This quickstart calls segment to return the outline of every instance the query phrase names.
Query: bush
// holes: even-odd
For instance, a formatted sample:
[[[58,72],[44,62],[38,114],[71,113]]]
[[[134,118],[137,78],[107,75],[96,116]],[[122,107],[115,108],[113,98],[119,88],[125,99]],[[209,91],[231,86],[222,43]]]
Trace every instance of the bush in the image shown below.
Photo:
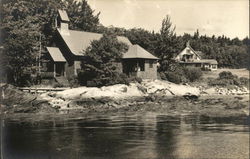
[[[166,72],[165,75],[167,80],[174,83],[179,84],[183,82],[183,76],[175,73],[176,72]]]
[[[177,84],[189,82],[193,82],[200,79],[202,77],[202,73],[201,69],[193,67],[179,67],[181,66],[177,67],[173,70],[172,71],[160,72],[160,75],[161,79],[165,80],[167,79],[169,81]]]
[[[64,87],[64,85],[60,83],[55,83],[54,85],[53,83],[53,88],[57,88],[60,87],[58,88]]]
[[[229,71],[222,71],[224,72],[220,72],[219,75],[219,79],[232,79],[239,78],[235,75],[234,75]]]
[[[244,77],[240,77],[239,80],[241,85],[248,87],[249,87],[249,79]]]
[[[70,76],[68,79],[70,87],[78,87],[79,86],[78,77],[76,76]]]
[[[142,83],[142,79],[139,77],[130,77],[129,80],[129,84],[131,82],[135,82]]]
[[[52,72],[42,72],[40,76],[42,80],[43,79],[53,79],[54,77],[54,73]]]
[[[124,84],[129,85],[129,81],[130,83],[128,76],[126,74],[122,73],[119,73],[115,74],[115,75],[109,84],[109,85],[118,84]],[[113,79],[113,83],[112,81]]]
[[[34,84],[33,77],[32,79],[31,74],[27,73],[23,73],[20,77],[20,78],[18,82],[18,86],[30,86]]]
[[[230,79],[217,79],[219,78],[211,80],[207,83],[211,86],[220,86],[225,87],[229,85],[233,85],[234,84],[234,80]]]
[[[220,73],[218,78],[217,79],[213,79],[208,82],[209,85],[213,86],[217,86],[228,87],[233,85],[240,86],[244,86],[248,87],[249,85],[249,79],[244,77],[237,78],[239,77],[235,75],[234,75],[229,71],[224,71]]]
[[[163,72],[161,72],[159,73],[160,79],[165,80],[167,80],[166,74]]]
[[[129,85],[130,80],[131,81],[126,74],[121,73],[117,73],[115,74],[111,77],[102,78],[94,79],[88,81],[87,80],[85,85],[89,87],[96,87],[107,86],[117,84],[124,84]]]
[[[202,76],[202,72],[200,68],[192,67],[185,67],[183,70],[184,74],[186,78],[187,79],[191,82],[193,82],[200,79]]]
[[[89,87],[97,87],[97,83],[94,81],[87,81],[87,82],[86,86]]]

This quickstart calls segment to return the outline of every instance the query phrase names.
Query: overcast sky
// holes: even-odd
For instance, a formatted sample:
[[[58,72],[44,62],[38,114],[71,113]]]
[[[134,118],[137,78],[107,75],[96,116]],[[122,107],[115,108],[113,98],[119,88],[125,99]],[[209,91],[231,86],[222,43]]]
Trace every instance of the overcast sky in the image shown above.
[[[181,36],[185,33],[189,33],[193,34],[198,28],[201,35],[202,33],[210,36],[214,34],[214,35],[218,36],[223,34],[231,38],[238,37],[241,39],[249,35],[249,0],[88,0],[89,3],[96,12],[101,12],[100,21],[103,25],[108,26],[112,25],[114,26],[128,28],[140,27],[152,31],[159,31],[162,20],[167,14],[171,16],[172,25],[176,25],[176,33]]]

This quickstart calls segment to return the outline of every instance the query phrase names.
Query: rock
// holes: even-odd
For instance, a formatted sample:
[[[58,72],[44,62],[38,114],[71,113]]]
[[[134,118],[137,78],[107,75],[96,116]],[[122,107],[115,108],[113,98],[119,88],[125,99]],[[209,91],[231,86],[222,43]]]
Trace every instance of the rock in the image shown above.
[[[199,96],[192,94],[188,93],[182,96],[185,97],[183,98],[190,100],[196,100],[200,97]]]
[[[119,90],[124,93],[128,91],[126,90],[128,90],[126,86],[123,87]]]

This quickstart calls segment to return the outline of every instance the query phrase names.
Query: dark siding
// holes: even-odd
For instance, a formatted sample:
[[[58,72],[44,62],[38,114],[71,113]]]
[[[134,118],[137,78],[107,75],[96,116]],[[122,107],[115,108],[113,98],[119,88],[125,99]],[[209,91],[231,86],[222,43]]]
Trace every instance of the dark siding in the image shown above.
[[[56,45],[60,50],[65,58],[67,62],[65,65],[66,77],[69,78],[73,76],[74,76],[74,62],[77,57],[71,53],[70,49],[68,47],[62,38],[57,31],[54,41],[55,40]]]

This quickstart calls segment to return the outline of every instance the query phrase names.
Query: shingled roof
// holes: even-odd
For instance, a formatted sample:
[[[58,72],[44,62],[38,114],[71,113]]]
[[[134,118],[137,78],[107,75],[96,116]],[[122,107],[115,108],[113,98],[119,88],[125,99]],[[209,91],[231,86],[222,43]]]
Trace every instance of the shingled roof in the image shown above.
[[[82,31],[68,30],[69,34],[63,34],[60,29],[57,29],[60,35],[72,53],[77,56],[82,56],[84,55],[84,51],[90,46],[91,42],[95,40],[99,40],[102,36],[102,34],[95,33]],[[126,43],[128,45],[132,45],[130,41],[125,37],[119,36],[117,36],[118,41]]]
[[[59,49],[60,48],[54,47],[46,47],[48,51],[54,62],[66,62],[65,58],[64,57]]]
[[[150,53],[138,45],[130,45],[128,51],[123,55],[123,59],[139,58],[148,59],[158,59],[158,58],[154,56]]]

